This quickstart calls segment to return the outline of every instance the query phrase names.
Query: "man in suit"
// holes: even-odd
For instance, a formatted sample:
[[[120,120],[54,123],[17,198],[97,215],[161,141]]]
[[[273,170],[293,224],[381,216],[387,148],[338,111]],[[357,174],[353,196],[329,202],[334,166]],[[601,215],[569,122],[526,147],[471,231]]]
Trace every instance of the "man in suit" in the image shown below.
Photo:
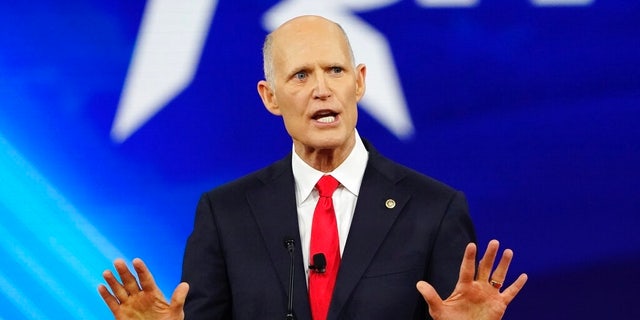
[[[259,82],[257,88],[267,111],[282,118],[293,143],[292,153],[268,167],[204,194],[198,205],[194,228],[186,247],[183,265],[183,282],[175,290],[170,303],[166,302],[145,265],[138,258],[132,262],[140,280],[139,284],[121,259],[114,263],[123,283],[118,282],[110,271],[105,271],[104,276],[113,293],[100,285],[99,292],[117,319],[225,319],[280,319],[289,313],[297,319],[427,319],[500,319],[509,303],[526,282],[526,275],[521,275],[512,286],[500,292],[513,253],[506,249],[496,269],[492,271],[499,245],[492,240],[476,271],[475,260],[475,236],[464,196],[448,186],[393,162],[378,153],[356,130],[357,104],[365,92],[366,65],[356,65],[345,33],[337,23],[315,16],[303,16],[288,21],[267,37],[264,48],[265,80]],[[321,196],[315,183],[326,174],[337,179],[335,192],[330,197],[335,218],[337,261],[327,260],[327,272],[335,267],[336,277],[327,288],[329,300],[319,305],[310,288],[316,271],[313,267],[314,209]],[[294,273],[291,311],[289,305],[290,253],[294,258]],[[282,241],[293,245],[286,249]]]

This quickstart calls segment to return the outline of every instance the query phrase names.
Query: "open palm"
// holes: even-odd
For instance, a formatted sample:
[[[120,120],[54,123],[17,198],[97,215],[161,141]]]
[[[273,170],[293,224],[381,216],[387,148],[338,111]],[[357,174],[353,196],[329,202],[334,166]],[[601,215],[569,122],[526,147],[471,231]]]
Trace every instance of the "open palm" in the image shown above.
[[[475,258],[477,249],[475,244],[468,244],[461,264],[459,280],[453,292],[446,300],[442,300],[433,287],[425,281],[418,282],[417,287],[429,306],[429,312],[435,320],[495,320],[501,319],[505,312],[508,304],[512,301],[525,284],[527,280],[527,274],[521,274],[513,284],[500,293],[500,289],[505,279],[509,265],[513,257],[513,253],[510,249],[505,250],[495,270],[491,272],[498,251],[499,245],[498,241],[491,240],[485,253],[478,265],[477,276],[475,270]]]
[[[135,276],[131,273],[122,259],[118,259],[114,261],[115,268],[122,281],[122,284],[117,280],[112,272],[108,270],[103,273],[104,278],[111,289],[111,293],[103,284],[98,287],[99,293],[113,314],[116,320],[180,320],[184,319],[183,307],[189,287],[186,283],[179,284],[174,291],[170,303],[167,302],[163,294],[156,284],[150,272],[142,260],[136,258],[132,261],[140,282],[139,284]]]

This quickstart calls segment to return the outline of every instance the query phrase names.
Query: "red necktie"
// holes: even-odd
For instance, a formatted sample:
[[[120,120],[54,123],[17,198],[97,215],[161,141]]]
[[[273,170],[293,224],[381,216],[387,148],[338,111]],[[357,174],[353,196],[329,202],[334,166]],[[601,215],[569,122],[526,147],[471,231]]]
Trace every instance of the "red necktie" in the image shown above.
[[[311,264],[313,264],[313,255],[320,253],[324,253],[326,260],[326,270],[323,274],[310,269],[309,278],[309,296],[313,320],[326,320],[340,262],[340,253],[339,240],[334,207],[333,206],[332,195],[340,183],[336,179],[329,175],[325,175],[320,179],[316,185],[320,195],[319,199],[314,212],[312,223],[310,250],[310,256]]]

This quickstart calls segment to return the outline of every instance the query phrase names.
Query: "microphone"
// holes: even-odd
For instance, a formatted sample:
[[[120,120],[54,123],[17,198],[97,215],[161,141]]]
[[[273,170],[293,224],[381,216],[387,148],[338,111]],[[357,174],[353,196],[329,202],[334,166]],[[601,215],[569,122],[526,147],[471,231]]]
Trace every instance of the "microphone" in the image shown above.
[[[318,253],[313,255],[313,265],[309,265],[309,269],[312,270],[317,273],[325,273],[327,264],[325,255],[322,253]]]
[[[294,257],[295,241],[291,238],[285,236],[284,243],[285,247],[289,253],[290,257],[289,278],[288,299],[287,312],[285,316],[285,320],[294,320],[293,311],[293,304],[294,282],[294,270],[295,266],[294,261]]]

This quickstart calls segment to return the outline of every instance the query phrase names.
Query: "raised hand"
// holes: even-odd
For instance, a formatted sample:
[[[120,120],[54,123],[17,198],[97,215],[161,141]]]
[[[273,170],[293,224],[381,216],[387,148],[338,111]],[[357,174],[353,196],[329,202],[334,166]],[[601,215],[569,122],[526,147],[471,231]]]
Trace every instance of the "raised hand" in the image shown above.
[[[143,320],[180,320],[184,319],[183,307],[189,288],[187,283],[180,283],[173,292],[170,303],[167,302],[163,294],[157,286],[152,275],[144,263],[141,259],[135,258],[132,263],[140,281],[140,284],[127,267],[125,262],[121,259],[114,260],[114,266],[123,283],[120,283],[111,271],[107,270],[103,272],[103,276],[110,288],[111,292],[102,284],[98,286],[99,293],[113,314],[116,320],[131,320],[136,319]]]
[[[493,265],[499,248],[498,240],[491,240],[488,245],[486,252],[478,265],[477,275],[474,280],[475,268],[475,258],[477,249],[475,244],[470,243],[466,248],[461,267],[458,282],[453,292],[446,300],[442,300],[432,286],[424,281],[419,281],[416,286],[429,306],[429,311],[434,320],[496,320],[501,319],[505,312],[508,304],[512,301],[525,284],[527,280],[527,274],[521,274],[514,283],[501,292],[502,285],[505,280],[509,265],[513,257],[513,252],[509,249],[505,250],[495,270],[492,272]]]

